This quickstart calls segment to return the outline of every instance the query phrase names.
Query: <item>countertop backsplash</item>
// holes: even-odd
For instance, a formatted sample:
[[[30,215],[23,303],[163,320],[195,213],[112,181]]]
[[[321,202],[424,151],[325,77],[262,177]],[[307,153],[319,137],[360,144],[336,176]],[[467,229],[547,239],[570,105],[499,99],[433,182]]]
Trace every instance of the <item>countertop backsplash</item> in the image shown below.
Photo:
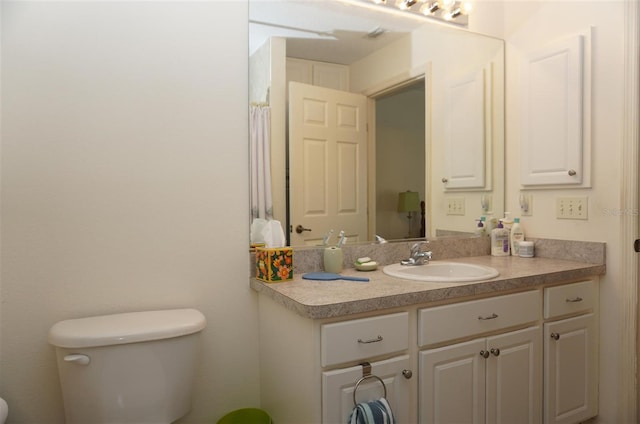
[[[533,240],[535,256],[540,257],[583,262],[595,264],[605,264],[606,256],[606,244],[602,242],[574,241],[550,239],[527,238],[528,242]],[[382,266],[398,262],[409,257],[409,252],[412,245],[421,240],[396,241],[380,244],[356,244],[343,246],[345,269],[354,268],[354,262],[359,258],[368,257],[377,262]],[[486,236],[460,238],[456,237],[433,239],[421,250],[431,251],[433,255],[433,260],[445,260],[455,258],[481,256],[490,255],[490,238]],[[323,247],[301,247],[294,249],[293,259],[294,265],[294,274],[322,271],[323,255]],[[250,276],[255,276],[255,254],[250,252]]]

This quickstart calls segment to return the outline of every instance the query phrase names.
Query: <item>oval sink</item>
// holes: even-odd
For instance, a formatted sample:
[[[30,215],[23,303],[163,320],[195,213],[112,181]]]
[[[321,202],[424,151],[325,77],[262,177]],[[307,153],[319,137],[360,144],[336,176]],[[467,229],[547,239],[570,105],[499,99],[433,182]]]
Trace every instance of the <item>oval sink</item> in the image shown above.
[[[428,264],[413,266],[409,266],[398,264],[394,264],[388,265],[383,268],[383,272],[390,276],[405,279],[432,282],[465,282],[489,279],[496,277],[500,273],[494,268],[485,266],[466,263],[433,261]]]

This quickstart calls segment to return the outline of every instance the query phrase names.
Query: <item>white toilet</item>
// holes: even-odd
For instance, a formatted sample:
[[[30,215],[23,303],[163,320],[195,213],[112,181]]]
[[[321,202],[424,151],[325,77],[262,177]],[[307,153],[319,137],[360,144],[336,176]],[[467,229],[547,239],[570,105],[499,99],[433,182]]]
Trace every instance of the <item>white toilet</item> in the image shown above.
[[[190,409],[192,385],[199,354],[198,334],[206,325],[205,317],[199,311],[192,309],[167,310],[127,313],[68,320],[56,323],[50,330],[48,340],[56,348],[58,368],[64,401],[64,406],[67,424],[147,423],[152,424],[168,424],[187,414]]]
[[[8,406],[5,400],[1,398],[0,398],[0,424],[4,424],[7,418],[8,414]]]

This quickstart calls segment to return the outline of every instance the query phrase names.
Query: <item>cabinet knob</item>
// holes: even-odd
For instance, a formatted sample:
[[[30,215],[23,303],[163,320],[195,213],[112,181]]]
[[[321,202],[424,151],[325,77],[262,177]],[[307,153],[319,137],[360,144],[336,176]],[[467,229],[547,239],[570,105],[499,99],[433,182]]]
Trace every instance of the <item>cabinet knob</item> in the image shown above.
[[[407,369],[405,369],[402,371],[402,375],[407,379],[411,379],[412,377],[412,371]]]
[[[443,177],[441,181],[443,182],[441,183],[447,183],[448,181],[448,179],[444,177]]]
[[[496,348],[491,348],[489,352],[495,356],[499,356],[500,354],[500,349]]]
[[[570,176],[574,176],[578,173],[575,170],[571,169],[568,171],[568,175]]]
[[[551,333],[550,337],[555,340],[559,340],[560,336],[560,334],[558,333]]]
[[[480,352],[480,356],[481,356],[486,359],[487,358],[489,357],[490,353],[490,352],[485,350],[481,350]]]

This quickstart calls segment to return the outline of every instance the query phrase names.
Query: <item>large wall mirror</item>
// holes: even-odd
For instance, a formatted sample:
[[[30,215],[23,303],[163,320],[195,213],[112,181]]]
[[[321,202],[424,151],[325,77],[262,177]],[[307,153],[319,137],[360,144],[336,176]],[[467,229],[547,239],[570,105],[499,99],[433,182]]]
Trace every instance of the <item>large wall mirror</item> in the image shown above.
[[[322,0],[249,0],[251,138],[252,216],[280,220],[291,246],[319,245],[330,230],[345,231],[348,242],[372,241],[378,235],[388,240],[471,234],[481,216],[501,218],[504,213],[504,40],[477,34],[460,27],[402,13],[391,13],[386,7],[360,6],[358,1]]]

